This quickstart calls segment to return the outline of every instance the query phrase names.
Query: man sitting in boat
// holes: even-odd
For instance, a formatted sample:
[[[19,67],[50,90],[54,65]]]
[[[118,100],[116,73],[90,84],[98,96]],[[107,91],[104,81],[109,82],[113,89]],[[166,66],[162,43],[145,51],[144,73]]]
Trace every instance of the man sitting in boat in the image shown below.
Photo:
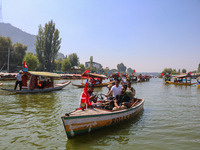
[[[89,86],[88,91],[90,102],[93,103],[91,102],[96,103],[97,102],[97,98],[93,91],[94,91],[94,85],[92,84],[90,85]]]
[[[128,80],[127,83],[127,87],[126,92],[128,96],[129,96],[131,100],[134,99],[135,95],[135,89],[132,87],[131,86],[130,80]]]
[[[107,96],[109,96],[105,99],[113,99],[113,92],[111,90],[112,86],[116,85],[115,84],[115,82],[112,82],[112,84],[110,84],[107,86],[108,90]]]
[[[112,87],[110,91],[106,96],[107,98],[109,96],[112,91],[113,93],[113,97],[115,97],[121,93],[121,86],[119,85],[121,80],[119,77],[115,77],[115,85],[113,86]]]
[[[131,107],[131,102],[130,104],[131,99],[130,98],[126,92],[127,86],[125,85],[124,84],[121,88],[121,94],[116,96],[116,99],[114,99],[114,104],[115,108],[114,106],[113,110],[117,110],[129,108]]]

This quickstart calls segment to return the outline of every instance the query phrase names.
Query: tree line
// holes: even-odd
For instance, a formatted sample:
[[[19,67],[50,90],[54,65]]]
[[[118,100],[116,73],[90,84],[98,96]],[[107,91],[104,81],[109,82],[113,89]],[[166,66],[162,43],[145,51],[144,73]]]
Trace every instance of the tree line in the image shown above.
[[[187,71],[184,67],[181,71],[181,69],[175,70],[177,69],[168,68],[166,68],[161,72],[165,74],[167,73],[172,74],[170,73],[174,74],[187,73]],[[194,73],[200,73],[200,63],[197,68],[197,70],[191,71],[189,72]]]
[[[85,68],[84,64],[80,64],[79,59],[79,58],[76,53],[69,54],[68,56],[65,56],[64,60],[60,58],[61,59],[56,59],[61,46],[60,47],[61,41],[60,34],[59,30],[55,27],[55,23],[51,20],[42,27],[42,25],[39,25],[38,34],[36,35],[36,39],[35,46],[36,54],[34,54],[30,52],[26,53],[27,49],[27,46],[20,43],[11,44],[13,43],[9,37],[4,37],[0,36],[0,71],[8,68],[8,60],[9,62],[9,70],[7,71],[14,72],[15,72],[21,69],[23,61],[25,61],[27,65],[29,70],[33,70],[53,72],[59,71],[60,72],[69,72],[71,71],[71,67],[76,66],[80,67],[82,71],[89,69],[91,73],[92,72],[95,72],[105,74],[110,74],[118,72],[132,74],[133,70],[132,68],[127,68],[123,63],[117,64],[117,69],[112,69],[110,70],[107,66],[105,69],[92,67],[93,59],[92,55],[90,58],[90,64],[89,68],[86,68]]]

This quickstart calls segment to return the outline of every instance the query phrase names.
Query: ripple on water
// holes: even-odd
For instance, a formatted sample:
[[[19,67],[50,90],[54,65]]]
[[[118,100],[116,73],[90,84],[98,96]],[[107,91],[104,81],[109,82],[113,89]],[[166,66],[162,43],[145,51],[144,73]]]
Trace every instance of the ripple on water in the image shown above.
[[[199,135],[200,131],[200,91],[195,87],[181,87],[170,85],[164,85],[160,79],[152,79],[150,82],[134,84],[131,85],[136,89],[136,97],[143,98],[145,99],[144,111],[134,119],[125,123],[110,128],[106,128],[89,134],[82,135],[70,140],[66,139],[63,125],[60,116],[73,110],[79,105],[80,99],[80,95],[83,89],[72,86],[71,84],[63,90],[50,93],[21,95],[19,94],[8,94],[8,92],[0,91],[0,132],[1,138],[0,149],[22,149],[26,146],[26,149],[146,149],[177,150],[188,149],[192,150],[199,149],[200,145],[200,139]],[[107,87],[103,88],[95,89],[97,93],[107,93]],[[74,80],[71,82],[76,84],[82,82],[79,80]],[[10,83],[4,87],[9,87],[14,85],[14,81]]]

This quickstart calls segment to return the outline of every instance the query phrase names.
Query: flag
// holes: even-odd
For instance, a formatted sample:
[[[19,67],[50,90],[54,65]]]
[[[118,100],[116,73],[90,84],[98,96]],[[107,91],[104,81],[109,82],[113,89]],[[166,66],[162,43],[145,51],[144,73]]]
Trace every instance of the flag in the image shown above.
[[[89,95],[87,89],[87,81],[84,88],[84,92],[83,90],[81,97],[80,105],[79,109],[82,109],[82,104],[85,104],[84,109],[85,109],[89,106],[91,106],[91,103],[89,99]]]
[[[134,68],[133,73],[135,73],[135,69]]]
[[[28,68],[24,60],[23,65],[22,71],[24,72],[27,72],[28,70]]]
[[[160,74],[163,76],[164,76],[164,73]]]
[[[83,73],[89,73],[89,70],[87,70]]]
[[[117,76],[120,77],[121,73],[119,72],[118,71]]]
[[[23,68],[28,68],[24,60],[23,64]]]

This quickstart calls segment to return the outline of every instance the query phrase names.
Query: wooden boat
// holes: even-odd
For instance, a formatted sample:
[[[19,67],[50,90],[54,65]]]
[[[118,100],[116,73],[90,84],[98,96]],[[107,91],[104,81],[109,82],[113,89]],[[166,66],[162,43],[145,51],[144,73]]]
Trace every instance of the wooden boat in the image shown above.
[[[110,83],[111,85],[113,81],[111,81],[109,82],[97,84],[94,84],[94,87],[104,87],[109,85]],[[77,85],[79,84],[73,84],[71,85],[76,86],[80,88],[84,88],[85,86],[85,84]]]
[[[16,80],[15,76],[16,76],[17,73],[2,73],[1,71],[0,76],[0,80],[3,81]]]
[[[71,85],[76,86],[80,88],[86,87],[85,86],[84,82],[83,84],[83,79],[87,79],[89,80],[89,84],[93,84],[95,88],[96,87],[103,87],[107,86],[113,82],[113,81],[108,82],[104,83],[102,83],[102,79],[103,80],[107,78],[107,76],[93,73],[84,72],[81,76],[82,82],[81,84],[73,84]],[[96,81],[98,80],[98,84],[97,81],[95,84],[95,80]]]
[[[166,73],[163,77],[163,79],[164,83],[169,84],[171,84],[167,82],[172,80],[172,73],[171,75],[168,73]],[[164,74],[164,73],[163,72],[163,74]]]
[[[124,121],[132,118],[140,112],[143,108],[144,103],[144,99],[135,99],[135,101],[133,103],[132,107],[125,109],[115,111],[103,109],[101,108],[89,108],[82,110],[77,109],[70,113],[66,114],[63,116],[61,118],[63,122],[64,127],[68,138],[71,138],[77,135],[90,132],[101,128],[110,126]]]
[[[198,77],[197,80],[197,87],[200,88],[200,77]]]
[[[26,78],[26,83],[23,79],[23,77],[22,76],[23,87],[22,85],[22,90],[7,89],[3,88],[1,89],[3,90],[20,94],[33,93],[38,93],[49,92],[63,89],[65,87],[69,84],[71,83],[71,81],[67,81],[62,83],[56,84],[54,86],[54,78],[60,77],[59,75],[55,73],[43,72],[30,71],[28,72],[23,73],[31,78],[30,79],[29,86],[27,86],[27,80]],[[41,82],[41,78],[43,79]]]
[[[197,84],[195,83],[191,83],[191,75],[189,74],[185,74],[187,75],[181,75],[172,77],[174,78],[174,81],[166,81],[166,84],[183,85],[186,86],[190,86],[194,84]]]

